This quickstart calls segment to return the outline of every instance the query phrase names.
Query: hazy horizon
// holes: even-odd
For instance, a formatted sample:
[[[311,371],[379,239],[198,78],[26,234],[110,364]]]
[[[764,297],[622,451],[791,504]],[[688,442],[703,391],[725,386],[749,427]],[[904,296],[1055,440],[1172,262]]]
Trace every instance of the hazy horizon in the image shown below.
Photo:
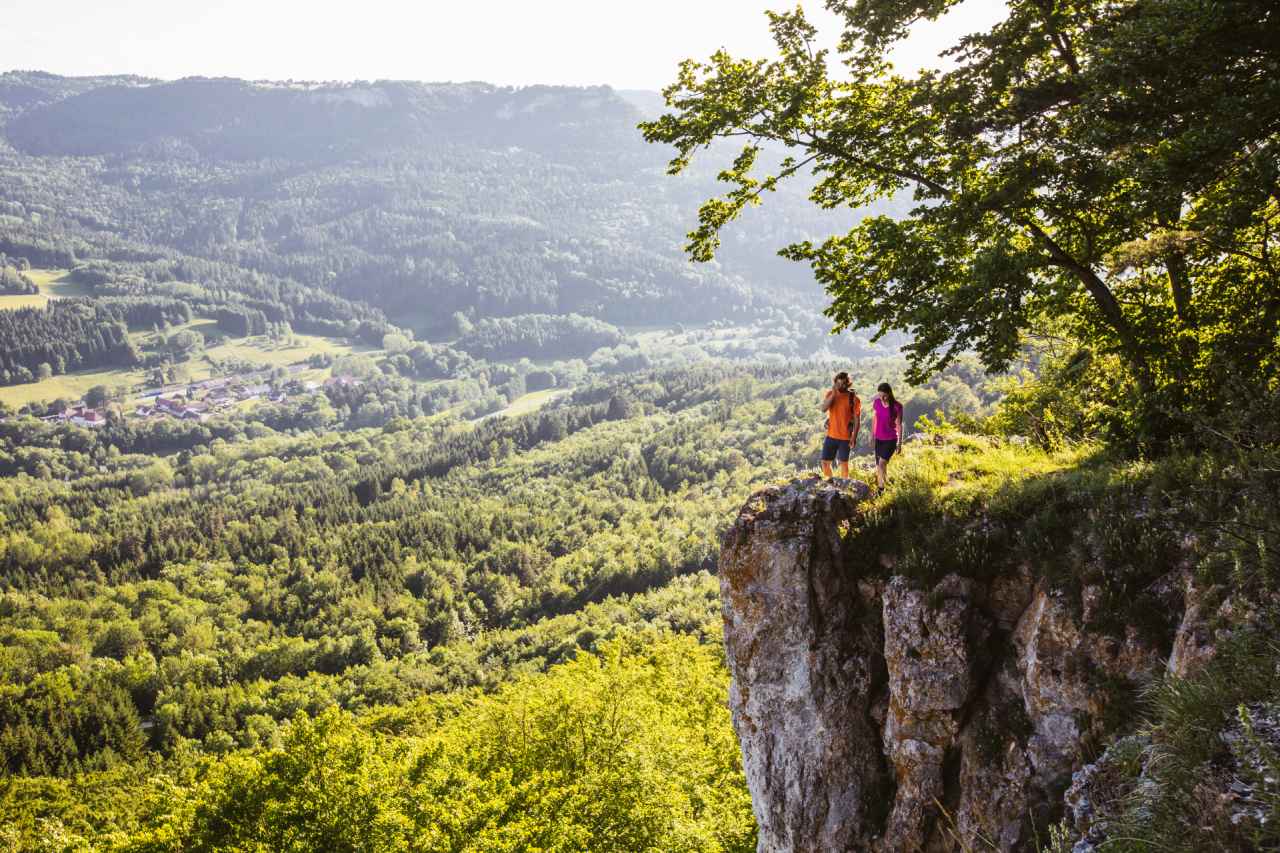
[[[721,48],[744,58],[773,54],[764,10],[790,7],[780,0],[705,0],[696,4],[660,0],[645,7],[607,5],[576,0],[552,0],[535,6],[499,0],[478,0],[463,7],[405,8],[388,0],[368,0],[357,16],[333,3],[303,3],[293,0],[266,4],[227,0],[192,7],[153,0],[133,0],[108,6],[77,0],[55,0],[6,10],[8,25],[0,35],[0,47],[7,70],[39,70],[66,76],[133,75],[168,80],[190,77],[232,77],[251,80],[332,82],[389,79],[435,82],[484,82],[499,85],[608,85],[616,89],[657,91],[672,82],[680,59],[705,57]],[[941,65],[937,52],[965,33],[987,28],[1003,7],[1003,0],[968,0],[940,21],[917,26],[912,38],[894,54],[900,71]],[[815,2],[801,3],[829,42],[834,42],[839,22]]]

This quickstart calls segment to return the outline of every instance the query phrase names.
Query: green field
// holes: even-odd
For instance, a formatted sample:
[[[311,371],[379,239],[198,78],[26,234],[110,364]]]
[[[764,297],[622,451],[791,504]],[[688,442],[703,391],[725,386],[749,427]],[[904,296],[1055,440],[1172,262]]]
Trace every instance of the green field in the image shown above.
[[[382,351],[366,346],[353,346],[340,339],[294,333],[295,345],[274,344],[267,337],[260,337],[232,340],[209,347],[205,350],[209,357],[218,360],[234,359],[247,361],[265,366],[284,366],[305,360],[314,355],[328,355],[336,358],[356,354],[376,354]]]
[[[78,372],[56,376],[38,383],[0,387],[0,402],[16,408],[32,403],[48,402],[61,398],[77,402],[91,387],[103,385],[113,388],[125,385],[133,387],[145,382],[145,374],[142,370],[116,369]]]
[[[14,310],[31,307],[42,308],[48,303],[48,297],[42,294],[0,294],[0,310]]]
[[[351,346],[342,339],[302,334],[294,334],[295,345],[274,344],[266,336],[230,340],[209,346],[204,355],[183,364],[191,382],[207,379],[214,375],[213,361],[244,361],[260,368],[284,367],[305,360],[313,355],[324,354],[335,358],[355,354],[376,354],[381,351],[367,346]],[[16,408],[33,403],[49,402],[61,398],[77,401],[92,387],[103,384],[114,389],[124,385],[139,389],[147,379],[143,370],[117,369],[85,371],[56,376],[40,382],[16,386],[0,387],[0,402]],[[208,319],[198,318],[181,327],[200,331],[212,339],[217,328]],[[135,334],[138,344],[145,344],[154,336],[151,332]],[[307,371],[298,378],[318,379],[323,371]]]
[[[24,273],[36,283],[40,290],[40,294],[20,295],[0,295],[0,310],[33,307],[44,308],[50,299],[92,295],[90,289],[69,280],[69,273],[65,270],[32,269]]]
[[[555,399],[567,393],[567,389],[547,389],[542,391],[530,392],[516,399],[504,410],[500,414],[508,416],[515,416],[529,413],[535,411]]]
[[[54,298],[67,298],[93,295],[89,287],[71,281],[69,271],[60,269],[32,269],[25,274],[32,279],[43,292]]]
[[[516,399],[508,407],[484,417],[487,418],[505,416],[516,416],[530,413],[537,410],[558,397],[568,393],[568,389],[547,389],[528,393]]]
[[[344,339],[297,333],[292,334],[293,344],[275,343],[266,336],[256,336],[245,338],[231,338],[217,327],[216,321],[206,317],[196,317],[187,323],[170,327],[165,334],[169,335],[186,330],[198,332],[206,339],[205,356],[186,363],[195,379],[207,378],[211,373],[210,358],[214,361],[240,360],[266,367],[286,366],[305,360],[314,355],[327,355],[335,358],[356,354],[378,354],[382,351],[366,345],[350,345]],[[139,346],[144,347],[155,344],[155,333],[151,331],[133,332],[132,337]]]

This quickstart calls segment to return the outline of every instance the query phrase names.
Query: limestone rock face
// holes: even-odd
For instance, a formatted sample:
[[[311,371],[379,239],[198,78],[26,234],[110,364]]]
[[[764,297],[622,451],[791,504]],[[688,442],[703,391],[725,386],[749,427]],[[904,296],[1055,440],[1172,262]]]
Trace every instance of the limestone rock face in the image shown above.
[[[945,799],[944,761],[960,730],[962,712],[969,701],[975,685],[974,661],[983,657],[982,647],[987,635],[986,619],[972,606],[972,581],[951,575],[927,592],[915,589],[902,577],[892,577],[883,594],[884,655],[887,668],[890,698],[884,729],[884,749],[896,772],[897,785],[892,812],[879,845],[886,850],[923,850],[937,815],[935,804]]]
[[[1082,734],[1078,721],[1088,713],[1093,692],[1090,685],[1089,648],[1081,629],[1060,596],[1038,591],[1016,627],[1013,637],[1024,708],[1032,725],[1032,732],[1025,745],[1036,786],[1047,792],[1064,789],[1069,780]]]
[[[1169,673],[1181,677],[1187,677],[1213,656],[1215,649],[1214,643],[1206,624],[1207,611],[1204,592],[1187,581],[1187,605],[1178,629],[1167,665]]]
[[[1092,853],[1106,842],[1108,824],[1123,806],[1124,798],[1131,794],[1135,785],[1149,785],[1149,780],[1140,775],[1135,783],[1129,765],[1141,762],[1144,751],[1150,747],[1150,738],[1144,735],[1129,735],[1111,745],[1098,760],[1075,772],[1070,786],[1065,795],[1067,815],[1078,838],[1075,849],[1079,853]]]
[[[869,709],[884,677],[875,603],[862,600],[841,529],[854,515],[860,491],[850,493],[811,481],[760,492],[745,506],[726,538],[720,566],[727,660],[733,676],[730,703],[759,828],[760,851],[837,851],[866,849],[878,835],[892,784]]]
[[[1164,669],[1174,636],[1152,642],[1131,629],[1095,627],[1101,590],[1084,588],[1071,595],[1037,586],[1029,566],[994,572],[982,565],[926,583],[897,574],[891,557],[855,547],[865,489],[859,482],[835,486],[812,479],[764,489],[749,500],[725,538],[720,569],[727,658],[732,678],[730,702],[758,824],[760,853],[841,853],[845,851],[1034,850],[1033,827],[1069,816],[1063,796],[1073,779],[1098,754],[1099,740],[1125,708],[1120,703]]]
[[[1168,673],[1184,678],[1193,674],[1216,655],[1219,645],[1230,638],[1234,631],[1247,626],[1257,627],[1260,612],[1280,604],[1280,595],[1273,593],[1260,601],[1254,601],[1218,586],[1202,587],[1188,574],[1180,579],[1184,590],[1184,609],[1167,663]]]

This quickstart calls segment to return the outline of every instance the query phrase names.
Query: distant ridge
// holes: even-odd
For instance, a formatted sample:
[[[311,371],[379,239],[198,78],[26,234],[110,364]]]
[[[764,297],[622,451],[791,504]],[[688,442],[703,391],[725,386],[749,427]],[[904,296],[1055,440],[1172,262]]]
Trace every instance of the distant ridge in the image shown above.
[[[575,148],[640,144],[633,129],[641,114],[634,105],[607,87],[579,88],[542,86],[514,88],[481,83],[423,83],[391,81],[345,83],[253,82],[229,78],[190,78],[164,83],[137,77],[69,78],[25,72],[0,76],[0,105],[11,115],[5,131],[10,142],[22,152],[40,155],[89,155],[129,153],[160,140],[179,143],[209,158],[237,160],[284,157],[293,159],[349,155],[438,141],[500,146]]]
[[[814,353],[827,347],[829,324],[815,312],[817,294],[808,268],[777,258],[778,247],[847,227],[849,217],[813,208],[802,189],[783,191],[766,215],[749,214],[736,224],[715,264],[691,265],[681,251],[699,200],[717,191],[716,171],[696,167],[678,182],[665,176],[670,150],[645,144],[636,125],[664,108],[659,93],[607,87],[501,86],[481,82],[333,81],[261,81],[200,77],[167,82],[139,76],[67,77],[36,71],[0,73],[0,251],[59,269],[92,259],[110,267],[106,275],[163,289],[172,280],[259,294],[275,321],[306,315],[333,323],[361,321],[369,310],[424,336],[450,336],[457,311],[470,318],[576,314],[622,326],[752,321],[766,316],[784,346]],[[138,266],[172,254],[194,261],[181,271]]]
[[[649,119],[656,117],[664,112],[666,107],[664,98],[660,92],[645,90],[620,89],[616,91],[619,96],[636,108],[644,118]]]

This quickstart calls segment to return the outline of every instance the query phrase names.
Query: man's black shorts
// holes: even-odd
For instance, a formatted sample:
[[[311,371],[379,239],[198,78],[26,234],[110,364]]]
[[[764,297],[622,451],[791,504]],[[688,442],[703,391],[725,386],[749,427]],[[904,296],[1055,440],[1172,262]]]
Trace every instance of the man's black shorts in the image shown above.
[[[850,442],[847,440],[842,440],[827,436],[824,440],[821,457],[822,461],[829,462],[835,460],[842,462],[848,462],[850,451]]]
[[[884,440],[882,439],[875,439],[875,459],[888,461],[894,454],[897,448],[897,441],[893,439]]]

